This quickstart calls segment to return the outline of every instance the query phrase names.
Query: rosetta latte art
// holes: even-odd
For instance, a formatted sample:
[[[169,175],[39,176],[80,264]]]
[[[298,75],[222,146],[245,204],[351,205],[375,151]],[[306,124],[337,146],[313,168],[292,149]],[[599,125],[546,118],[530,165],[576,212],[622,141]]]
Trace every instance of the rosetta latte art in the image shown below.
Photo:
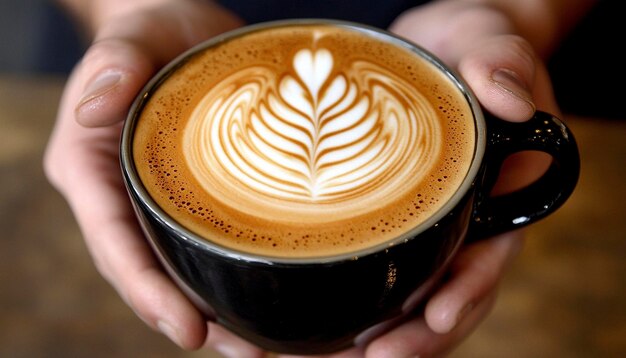
[[[322,221],[333,215],[354,216],[381,203],[393,200],[403,183],[420,181],[438,160],[441,143],[441,129],[431,104],[408,82],[379,65],[361,60],[337,69],[332,52],[323,49],[301,49],[293,56],[293,68],[283,73],[269,65],[247,67],[223,79],[206,94],[194,110],[185,129],[183,151],[190,169],[202,187],[214,197],[230,206],[256,216],[280,217],[280,213],[304,212],[314,214]]]

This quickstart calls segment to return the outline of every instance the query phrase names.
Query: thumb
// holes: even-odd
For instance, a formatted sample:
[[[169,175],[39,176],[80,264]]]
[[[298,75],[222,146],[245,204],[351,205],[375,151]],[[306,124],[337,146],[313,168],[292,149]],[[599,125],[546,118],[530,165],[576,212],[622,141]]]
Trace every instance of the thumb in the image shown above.
[[[79,86],[83,87],[81,96],[77,99],[75,109],[76,120],[81,124],[88,127],[106,126],[122,120],[135,95],[155,70],[156,64],[151,57],[129,42],[119,38],[108,38],[93,44],[88,51],[77,69]]]
[[[544,65],[536,55],[529,43],[520,37],[513,35],[499,35],[483,42],[463,57],[459,64],[459,71],[473,90],[481,104],[487,111],[501,119],[516,122],[526,121],[532,117],[537,107],[558,116],[560,113],[552,89],[548,72]],[[538,152],[525,152],[512,155],[503,164],[498,181],[493,190],[492,194],[502,194],[524,186],[537,179],[548,167],[551,161],[548,155]]]
[[[77,74],[76,86],[82,87],[81,95],[74,99],[76,120],[83,126],[91,127],[106,126],[123,120],[135,96],[154,73],[158,69],[180,53],[204,39],[240,25],[240,21],[229,13],[213,5],[185,2],[180,2],[169,5],[139,10],[107,20],[99,29],[93,43],[75,70]]]
[[[500,118],[511,121],[523,121],[529,119],[533,114],[536,108],[533,93],[538,64],[538,60],[530,44],[520,37],[513,35],[500,35],[485,41],[464,56],[459,63],[459,71],[468,83],[484,108],[491,113]]]

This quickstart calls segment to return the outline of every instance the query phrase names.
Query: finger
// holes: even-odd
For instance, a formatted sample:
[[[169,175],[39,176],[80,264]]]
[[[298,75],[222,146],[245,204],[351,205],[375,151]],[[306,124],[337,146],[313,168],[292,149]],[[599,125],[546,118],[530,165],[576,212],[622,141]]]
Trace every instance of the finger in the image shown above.
[[[226,329],[214,323],[209,323],[209,331],[210,333],[206,343],[207,347],[211,347],[223,355],[228,358],[261,358],[265,356],[265,353],[259,348],[230,332]]]
[[[124,190],[118,165],[118,143],[120,126],[90,129],[82,127],[67,114],[73,110],[67,101],[62,101],[58,120],[46,154],[46,172],[53,183],[66,197],[82,231],[86,244],[99,272],[107,279],[143,321],[154,329],[158,329],[183,348],[192,349],[200,347],[206,337],[206,325],[202,316],[162,271],[140,231]],[[76,76],[72,76],[64,97],[74,95],[77,90],[77,86],[71,86]]]
[[[75,103],[75,118],[81,124],[88,127],[105,126],[122,121],[135,96],[154,71],[157,66],[150,57],[125,41],[120,39],[109,38],[101,41],[91,46],[78,69],[82,78],[86,79],[80,85],[82,92]]]
[[[514,35],[502,35],[483,42],[461,60],[459,70],[470,86],[485,109],[501,119],[518,122],[530,119],[537,108],[559,115],[559,111],[551,89],[551,85],[547,70],[526,41]],[[531,152],[527,151],[512,155],[503,164],[498,181],[493,189],[492,195],[500,195],[521,188],[538,179],[547,169],[551,162],[550,156],[542,152]]]
[[[481,104],[490,112],[500,118],[512,121],[525,121],[531,117],[536,108],[532,91],[535,85],[537,70],[537,58],[530,44],[520,37],[513,35],[500,35],[481,42],[476,48],[465,55],[459,63],[459,71],[473,90]]]
[[[416,7],[404,13],[395,20],[390,27],[390,30],[424,47],[444,61],[449,66],[456,68],[461,58],[469,51],[473,49],[485,38],[501,34],[511,33],[514,29],[506,15],[495,8],[476,3],[469,2],[439,1]]]
[[[498,237],[465,246],[455,259],[450,268],[450,278],[427,303],[424,314],[427,324],[434,332],[441,333],[451,332],[467,314],[473,310],[490,292],[494,291],[509,264],[520,252],[522,245],[521,233],[515,232],[502,235]]]
[[[366,350],[366,357],[405,357],[414,356],[427,357],[440,354],[453,347],[472,331],[487,314],[493,305],[499,279],[510,261],[517,255],[521,247],[521,236],[517,233],[509,233],[493,239],[480,242],[465,247],[457,256],[450,269],[450,278],[427,303],[424,316],[406,323],[395,329],[371,343]]]
[[[461,342],[465,337],[471,333],[490,311],[495,301],[496,291],[494,290],[487,295],[462,321],[454,330],[444,334],[434,332],[428,325],[423,318],[417,318],[402,325],[371,343],[367,348],[366,353],[366,358],[386,358],[409,357],[420,357],[420,358],[441,356],[449,352]]]
[[[81,93],[74,104],[77,121],[85,126],[105,126],[122,120],[135,96],[153,74],[158,69],[179,53],[211,35],[239,26],[240,22],[232,15],[214,5],[191,2],[181,2],[171,5],[132,13],[109,20],[99,29],[94,42],[77,68]]]

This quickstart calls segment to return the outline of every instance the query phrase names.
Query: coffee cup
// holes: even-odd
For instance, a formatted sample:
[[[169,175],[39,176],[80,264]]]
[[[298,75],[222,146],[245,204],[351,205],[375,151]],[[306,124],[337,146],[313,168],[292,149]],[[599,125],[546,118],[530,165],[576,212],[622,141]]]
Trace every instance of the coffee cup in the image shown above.
[[[132,106],[122,132],[121,165],[129,196],[148,241],[171,277],[208,318],[264,349],[282,353],[315,354],[334,352],[376,335],[415,312],[436,284],[463,243],[519,228],[545,217],[562,205],[574,190],[580,169],[576,142],[565,124],[550,114],[539,111],[526,123],[510,123],[486,115],[464,80],[425,49],[386,31],[359,24],[332,20],[300,19],[250,25],[218,36],[189,50],[161,70],[146,86]],[[489,195],[505,158],[521,151],[541,151],[553,156],[552,164],[545,174],[527,187],[494,198]]]

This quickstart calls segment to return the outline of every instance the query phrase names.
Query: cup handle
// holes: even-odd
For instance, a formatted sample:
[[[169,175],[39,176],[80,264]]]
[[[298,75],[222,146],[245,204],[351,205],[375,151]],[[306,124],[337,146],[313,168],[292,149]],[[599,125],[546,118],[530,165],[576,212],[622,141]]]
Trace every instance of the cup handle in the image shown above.
[[[580,170],[580,161],[578,149],[570,129],[560,120],[547,112],[537,111],[529,121],[518,123],[507,122],[486,114],[487,134],[487,146],[484,163],[485,167],[482,182],[478,182],[478,189],[468,237],[469,241],[486,238],[531,224],[545,217],[560,207],[571,195],[577,183]],[[550,154],[553,159],[549,168],[539,179],[527,186],[511,193],[493,197],[489,195],[498,176],[504,160],[512,154],[521,151],[540,151]]]

